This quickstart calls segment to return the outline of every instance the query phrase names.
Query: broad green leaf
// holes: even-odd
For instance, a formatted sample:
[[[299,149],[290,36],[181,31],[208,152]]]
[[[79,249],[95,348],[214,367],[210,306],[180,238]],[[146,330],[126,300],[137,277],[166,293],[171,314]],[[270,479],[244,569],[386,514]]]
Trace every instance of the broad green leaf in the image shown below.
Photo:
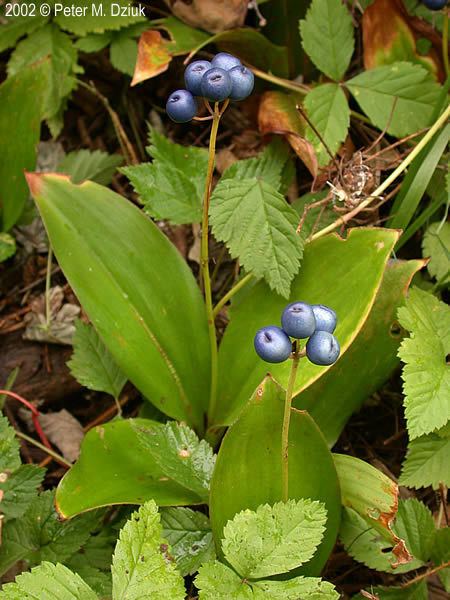
[[[395,524],[394,528],[398,536],[404,540],[408,549],[415,558],[425,563],[429,561],[432,553],[435,539],[435,528],[433,516],[430,510],[421,502],[415,498],[410,498],[399,503],[397,520]]]
[[[28,66],[45,57],[50,56],[49,82],[45,102],[45,116],[49,124],[53,136],[57,136],[62,126],[62,115],[67,99],[76,86],[76,74],[80,72],[77,62],[77,51],[70,37],[54,25],[48,24],[36,31],[17,45],[8,64],[8,76],[13,76],[19,73],[24,67]]]
[[[37,29],[48,23],[48,17],[37,16],[20,16],[6,19],[6,22],[2,23],[0,30],[0,52],[2,52],[9,48],[14,47],[18,40],[25,35],[33,33]]]
[[[106,30],[116,30],[133,23],[141,22],[145,20],[145,14],[142,15],[137,12],[131,10],[131,5],[125,0],[117,0],[113,3],[107,3],[103,4],[93,3],[88,0],[71,0],[71,5],[76,9],[80,10],[82,16],[74,14],[72,10],[69,15],[65,14],[63,8],[57,12],[55,10],[55,22],[62,28],[76,35],[81,36],[91,32],[102,32]],[[59,5],[63,7],[64,3]]]
[[[59,165],[58,170],[63,173],[69,175],[73,183],[77,184],[89,179],[103,185],[108,185],[111,181],[116,168],[122,164],[123,158],[121,155],[115,154],[110,155],[100,150],[91,151],[86,149],[81,149],[67,154]]]
[[[333,456],[339,479],[343,506],[351,509],[351,514],[355,513],[358,523],[365,522],[365,529],[374,531],[380,539],[380,543],[388,542],[383,547],[391,547],[390,559],[393,564],[400,565],[410,562],[411,558],[409,551],[405,546],[405,541],[393,531],[392,525],[397,515],[398,499],[398,486],[382,473],[369,464],[352,456],[334,454]]]
[[[65,562],[65,565],[72,571],[81,577],[86,584],[102,599],[110,599],[112,594],[112,589],[111,574],[99,570],[91,566],[81,558],[82,554],[77,554],[69,560]]]
[[[21,517],[37,494],[37,489],[41,484],[45,474],[45,470],[35,465],[27,464],[21,466],[11,474],[7,476],[5,481],[0,481],[0,514],[2,515],[3,523],[10,519]]]
[[[199,591],[199,600],[252,600],[254,597],[251,587],[231,569],[218,561],[204,563],[200,568],[198,574],[195,579],[195,584]]]
[[[130,179],[135,190],[139,195],[146,212],[156,219],[166,219],[175,224],[201,222],[203,190],[208,158],[206,150],[194,147],[186,147],[172,142],[153,129],[149,132],[151,145],[146,149],[153,159],[153,163],[144,163],[134,166],[125,167],[120,170]]]
[[[322,137],[333,155],[338,151],[341,144],[345,141],[350,123],[350,109],[344,92],[340,86],[332,83],[317,86],[307,94],[304,101],[304,106],[310,120]],[[322,142],[309,124],[306,128],[306,138],[313,144],[318,160],[319,166],[327,165],[332,160]]]
[[[386,229],[351,229],[346,240],[334,235],[326,236],[306,245],[301,270],[293,281],[289,302],[301,300],[311,303],[322,303],[332,307],[338,314],[338,325],[335,334],[341,346],[342,356],[352,343],[369,315],[384,273],[386,263],[398,236],[398,232]],[[219,387],[217,411],[213,418],[216,424],[229,424],[233,422],[269,368],[255,353],[253,345],[254,335],[259,328],[269,324],[278,324],[287,301],[271,291],[264,282],[260,282],[236,297],[231,306],[231,318],[220,347],[219,356]],[[296,396],[327,372],[327,368],[315,366],[305,359],[301,363],[294,392]],[[270,373],[286,387],[291,365],[287,362],[279,365],[270,365]]]
[[[20,446],[15,434],[13,427],[11,427],[7,418],[0,414],[0,472],[5,473],[9,473],[19,468],[21,464],[21,461],[19,452]]]
[[[409,444],[405,461],[402,466],[402,470],[399,482],[402,485],[417,489],[424,487],[432,486],[434,489],[438,489],[441,483],[450,486],[450,463],[449,459],[450,449],[450,437],[442,437],[434,433],[422,436],[413,440]]]
[[[352,18],[348,10],[341,0],[313,0],[304,20],[300,20],[300,32],[304,49],[318,69],[332,79],[339,81],[344,75],[350,63],[354,48],[354,39]]]
[[[47,89],[49,68],[48,61],[44,61],[34,66],[24,69],[17,75],[6,80],[0,87],[0,153],[2,158],[0,162],[0,215],[1,219],[0,230],[8,231],[16,223],[23,211],[29,194],[24,176],[24,170],[33,170],[36,162],[36,149],[40,135],[40,126],[43,115],[43,107]],[[11,250],[11,245],[6,239],[7,253]]]
[[[5,584],[0,592],[0,600],[32,600],[36,599],[43,600],[98,600],[97,596],[89,586],[82,580],[80,576],[72,572],[66,567],[61,564],[52,564],[48,562],[44,562],[30,572],[23,573],[18,576],[15,583]]]
[[[201,512],[182,507],[161,509],[161,522],[164,536],[168,541],[171,547],[171,551],[181,575],[192,575],[199,570],[200,565],[215,558],[214,542],[208,518]]]
[[[400,363],[397,354],[402,337],[402,332],[396,319],[398,307],[404,304],[407,291],[413,275],[424,266],[424,261],[410,261],[390,260],[386,266],[385,272],[372,309],[367,319],[355,340],[336,365],[294,399],[295,408],[308,410],[318,425],[330,446],[336,442],[351,415],[356,412],[367,399],[381,387]]]
[[[429,72],[421,66],[405,62],[398,62],[391,65],[380,67],[366,71],[349,80],[346,85],[361,107],[375,126],[399,138],[415,132],[428,126],[440,93],[440,87]]]
[[[435,536],[432,555],[432,559],[435,565],[440,565],[450,561],[450,527],[446,527],[436,531]],[[446,591],[450,593],[450,567],[440,570],[439,575],[438,575]]]
[[[55,495],[49,489],[33,499],[26,512],[20,518],[7,521],[3,526],[2,537],[2,550],[0,554],[0,574],[4,573],[19,560],[24,560],[32,566],[38,564],[43,560],[56,561],[63,561],[75,553],[86,541],[98,522],[99,516],[94,512],[66,522],[59,521],[53,504]]]
[[[444,426],[450,419],[450,371],[446,362],[446,358],[450,352],[450,308],[430,294],[414,287],[410,292],[405,306],[399,309],[398,315],[401,325],[410,332],[410,337],[403,340],[399,352],[399,356],[404,364],[402,375],[405,399],[404,403],[409,437],[413,440],[424,434],[430,433]]]
[[[323,538],[327,519],[326,511],[322,503],[302,499],[297,501],[280,502],[270,506],[266,504],[260,506],[254,511],[248,509],[238,513],[225,525],[222,549],[226,560],[243,579],[255,579],[284,573],[293,569],[310,560]]]
[[[89,34],[77,40],[75,44],[76,48],[77,48],[83,52],[90,53],[99,51],[108,46],[111,42],[113,38],[113,31],[105,31],[107,32],[96,34]]]
[[[138,47],[136,41],[125,35],[121,35],[120,32],[113,37],[110,48],[110,56],[111,64],[118,70],[132,77],[134,73],[135,66],[137,58]]]
[[[72,374],[78,382],[90,389],[107,393],[117,399],[121,393],[122,389],[126,382],[126,378],[118,366],[92,326],[78,320],[75,327],[75,333],[73,339],[73,353],[68,365]]]
[[[284,581],[260,581],[252,583],[253,591],[255,600],[263,599],[280,600],[337,600],[341,597],[332,584],[313,577],[297,577]]]
[[[215,463],[215,457],[211,446],[204,440],[199,440],[194,431],[184,424],[172,421],[164,424],[153,424],[148,427],[138,421],[134,426],[140,443],[148,452],[163,471],[165,475],[185,488],[193,492],[206,501],[209,494],[209,487]]]
[[[170,551],[166,542],[162,537],[162,530],[159,513],[155,502],[149,501],[133,514],[125,526],[121,531],[112,561],[113,593],[113,600],[140,600],[147,597],[153,600],[184,600],[186,594],[182,577],[171,560]]]
[[[415,584],[405,587],[376,587],[369,590],[372,595],[380,600],[429,600],[429,597],[426,579],[424,579]],[[366,600],[367,596],[359,594],[353,597],[353,600]]]
[[[110,190],[90,182],[77,186],[60,176],[48,175],[29,175],[29,182],[60,265],[97,331],[122,371],[147,398],[164,413],[202,428],[204,409],[209,397],[210,352],[204,303],[192,273],[175,248],[152,222],[136,207]],[[180,312],[180,298],[184,309]]]
[[[291,181],[284,181],[283,177],[289,168],[290,159],[288,147],[281,139],[275,139],[267,146],[261,154],[256,157],[237,161],[224,171],[221,180],[230,179],[236,179],[240,180],[254,178],[265,181],[279,192],[281,187],[284,191]],[[211,200],[212,205],[215,201],[215,192],[213,192]]]
[[[263,180],[254,177],[240,180],[224,178],[215,189],[214,198],[210,206],[210,222],[215,239],[225,242],[232,257],[237,258],[245,270],[252,272],[257,279],[264,278],[272,290],[288,298],[291,282],[299,269],[302,256],[302,239],[296,234],[297,216],[295,211],[275,188]]]
[[[281,434],[285,391],[272,379],[268,376],[258,388],[238,419],[227,432],[220,448],[211,484],[210,511],[211,523],[217,546],[224,536],[223,531],[226,523],[244,509],[256,510],[262,503],[272,505],[282,500],[282,481]],[[319,430],[307,413],[292,409],[289,439],[289,500],[308,498],[324,503],[327,511],[326,532],[314,558],[300,568],[301,574],[318,575],[333,548],[340,520],[341,504],[338,480],[332,457]]]
[[[427,267],[431,276],[437,279],[438,283],[445,284],[450,282],[450,223],[446,222],[442,223],[434,223],[430,225],[425,233],[422,243],[423,255],[430,258]]]
[[[190,504],[200,504],[203,500],[198,494],[184,487],[177,480],[172,478],[172,473],[176,472],[172,461],[168,465],[170,472],[165,469],[163,453],[158,455],[157,441],[164,433],[164,425],[143,419],[129,419],[114,421],[90,430],[82,442],[80,458],[60,482],[56,492],[56,505],[59,513],[64,517],[69,518],[77,514],[90,509],[111,504],[142,504],[152,498],[160,506],[168,506]],[[186,468],[180,462],[182,473],[186,478]],[[155,445],[151,443],[152,437],[151,432],[155,432]],[[198,470],[203,469],[203,463]],[[148,432],[145,436],[142,431]]]
[[[6,260],[15,254],[16,250],[16,243],[14,237],[7,233],[0,233],[0,263]]]

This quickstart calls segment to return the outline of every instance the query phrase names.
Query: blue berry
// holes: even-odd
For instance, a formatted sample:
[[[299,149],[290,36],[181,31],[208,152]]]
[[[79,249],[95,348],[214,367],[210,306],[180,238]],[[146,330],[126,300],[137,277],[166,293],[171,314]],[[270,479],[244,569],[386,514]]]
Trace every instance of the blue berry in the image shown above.
[[[292,351],[292,344],[290,339],[282,329],[276,326],[267,326],[259,330],[256,334],[254,340],[254,346],[256,351],[260,358],[269,363],[281,363],[288,359]]]
[[[232,82],[232,88],[230,96],[230,100],[242,100],[249,96],[253,89],[254,85],[254,76],[251,70],[244,66],[240,65],[232,68],[228,72]]]
[[[339,356],[340,352],[340,347],[338,342],[332,334],[326,331],[316,331],[309,339],[306,345],[306,354],[309,360],[316,365],[327,366],[335,363]]]
[[[213,68],[204,73],[201,82],[201,93],[207,99],[215,102],[224,100],[228,98],[231,92],[232,87],[232,83],[231,79],[226,71],[220,68]]]
[[[446,5],[447,4],[447,0],[422,0],[422,3],[428,8],[435,11],[443,9]]]
[[[282,327],[286,334],[297,339],[309,338],[314,332],[316,328],[315,316],[311,306],[308,304],[301,302],[296,302],[288,305],[283,312],[281,319]]]
[[[190,122],[197,112],[197,106],[193,95],[188,90],[177,90],[170,95],[166,104],[166,111],[169,117],[174,121],[178,123]]]
[[[222,69],[228,71],[234,67],[241,66],[241,61],[236,57],[228,53],[224,52],[220,52],[213,58],[211,62],[213,67],[221,68]]]
[[[333,334],[337,324],[337,316],[335,312],[330,308],[326,306],[322,305],[312,305],[312,309],[315,317],[316,325],[316,331],[325,331]]]
[[[204,73],[212,68],[211,62],[204,60],[199,60],[193,62],[187,66],[184,76],[186,88],[194,95],[199,96],[201,95],[201,81]]]

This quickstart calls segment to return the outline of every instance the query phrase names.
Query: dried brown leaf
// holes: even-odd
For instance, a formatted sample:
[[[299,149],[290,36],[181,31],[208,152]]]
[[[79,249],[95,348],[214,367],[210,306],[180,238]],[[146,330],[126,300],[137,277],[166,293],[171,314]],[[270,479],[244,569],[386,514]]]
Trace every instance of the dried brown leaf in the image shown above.
[[[217,2],[217,0],[166,0],[174,15],[193,27],[199,28],[209,32],[216,33],[226,30],[242,26],[246,16],[248,8],[248,0],[229,0],[226,2]]]

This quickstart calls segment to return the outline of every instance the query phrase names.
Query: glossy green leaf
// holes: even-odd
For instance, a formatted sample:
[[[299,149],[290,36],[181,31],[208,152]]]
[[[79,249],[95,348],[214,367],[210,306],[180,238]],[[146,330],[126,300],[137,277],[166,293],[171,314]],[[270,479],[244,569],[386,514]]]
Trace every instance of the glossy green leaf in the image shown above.
[[[293,282],[289,302],[300,300],[312,303],[320,303],[332,307],[338,314],[338,325],[335,334],[341,345],[343,355],[356,337],[369,314],[382,278],[387,260],[398,237],[398,232],[386,229],[366,229],[351,229],[346,241],[336,235],[326,236],[306,245],[300,271]],[[231,308],[231,319],[222,341],[219,353],[219,385],[218,404],[214,422],[218,424],[231,424],[268,370],[283,385],[287,384],[290,366],[289,361],[279,365],[267,365],[254,352],[253,341],[256,330],[266,325],[279,324],[286,300],[270,291],[265,283],[261,282],[245,290],[233,302]],[[305,359],[301,361],[295,391],[295,396],[327,372],[327,368],[314,365]]]
[[[321,377],[294,399],[295,408],[308,410],[318,425],[331,447],[336,441],[350,416],[358,410],[361,406],[389,377],[400,362],[397,353],[402,337],[402,332],[397,321],[397,309],[404,304],[406,294],[413,275],[424,266],[424,260],[408,261],[390,260],[386,267],[382,282],[370,314],[355,340],[342,358]]]
[[[340,86],[332,83],[317,86],[306,95],[304,102],[304,106],[310,120],[317,130],[330,151],[334,155],[338,151],[341,144],[345,141],[350,123],[350,109],[344,92]],[[326,148],[311,126],[308,124],[305,129],[306,139],[312,143],[318,159],[319,166],[324,166],[330,162],[331,158]]]
[[[222,542],[224,525],[243,509],[255,510],[262,504],[274,504],[282,499],[281,454],[281,434],[285,391],[272,379],[268,376],[258,388],[238,419],[225,434],[219,453],[211,484],[210,513],[212,527],[217,546]],[[289,442],[289,499],[309,498],[323,502],[327,510],[326,534],[314,558],[301,568],[302,573],[317,575],[325,563],[334,544],[339,525],[341,508],[338,480],[332,457],[319,430],[307,413],[292,409]]]
[[[201,564],[215,558],[214,542],[209,520],[204,513],[183,507],[161,508],[161,521],[164,536],[168,541],[171,547],[171,552],[182,575],[191,575],[198,571]]]
[[[89,182],[76,186],[63,177],[51,175],[29,175],[29,183],[60,265],[97,331],[122,371],[151,402],[166,414],[202,428],[204,408],[209,396],[209,345],[204,304],[195,279],[176,249],[150,220],[134,206],[110,190]],[[180,311],[180,298],[184,307]]]
[[[75,464],[62,479],[56,491],[56,506],[61,515],[68,518],[90,509],[111,504],[142,504],[151,498],[160,506],[167,506],[189,504],[200,504],[203,500],[198,494],[182,485],[186,479],[186,466],[182,464],[182,455],[180,458],[183,480],[172,462],[165,466],[164,461],[165,444],[159,453],[159,443],[164,425],[144,419],[127,419],[114,421],[90,430],[83,441],[79,460]],[[155,432],[155,441],[152,445],[152,432]]]
[[[186,594],[182,577],[178,572],[175,564],[171,561],[170,550],[162,536],[162,529],[157,506],[154,501],[149,501],[133,514],[121,531],[115,550],[112,563],[113,593],[113,600],[141,600],[146,597],[155,600],[183,600]]]
[[[404,62],[397,62],[391,65],[379,67],[366,71],[349,80],[346,85],[361,107],[371,120],[375,126],[399,138],[415,132],[428,126],[440,93],[440,88],[429,71],[416,64]]]
[[[21,71],[17,76],[11,77],[0,86],[0,152],[1,156],[0,167],[0,212],[1,222],[0,229],[7,231],[14,225],[22,213],[29,195],[24,175],[24,170],[31,170],[35,167],[36,157],[36,149],[40,134],[40,127],[48,82],[49,67],[48,62],[44,61]]]
[[[339,81],[344,75],[349,65],[354,48],[354,39],[352,17],[346,6],[339,0],[313,0],[306,15],[305,20],[300,20],[300,31],[304,49],[318,69],[332,79]]]

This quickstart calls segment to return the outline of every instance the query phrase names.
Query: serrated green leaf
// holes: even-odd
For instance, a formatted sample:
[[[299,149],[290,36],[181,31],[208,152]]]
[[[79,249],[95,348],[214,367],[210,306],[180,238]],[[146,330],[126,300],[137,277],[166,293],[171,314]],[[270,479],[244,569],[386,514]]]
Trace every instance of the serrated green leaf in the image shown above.
[[[144,163],[134,166],[126,167],[121,170],[130,180],[135,190],[139,195],[144,205],[144,209],[148,214],[157,219],[166,219],[175,224],[194,223],[201,221],[202,201],[204,190],[204,179],[206,171],[208,158],[206,150],[194,147],[186,147],[172,142],[159,133],[152,129],[150,133],[150,140],[151,144],[147,149],[150,156],[154,159],[152,163]]]
[[[337,152],[341,144],[345,141],[350,123],[350,109],[345,95],[342,89],[339,85],[332,83],[317,86],[307,94],[304,101],[304,106],[310,120],[322,137],[333,155]],[[318,160],[319,166],[323,166],[329,163],[331,159],[322,142],[308,123],[305,132],[306,138],[313,144]]]
[[[128,9],[132,6],[125,0],[117,0],[113,3],[98,4],[93,3],[89,0],[71,0],[71,5],[82,11],[83,16],[81,17],[74,14],[66,15],[61,11],[55,15],[55,22],[63,29],[80,36],[93,32],[101,33],[107,30],[116,30],[133,23],[143,22],[146,20],[145,16],[136,15]],[[93,12],[93,5],[102,12]],[[122,16],[122,8],[126,11]]]
[[[237,514],[225,526],[222,547],[226,559],[243,579],[252,579],[266,577],[287,572],[310,560],[322,540],[327,519],[325,506],[320,502],[302,499],[276,503],[272,506],[267,505],[259,506],[256,511],[245,510]]]
[[[58,134],[62,126],[62,112],[66,102],[71,93],[76,86],[76,74],[81,71],[77,64],[77,50],[69,36],[54,25],[48,24],[36,31],[17,45],[11,57],[7,67],[9,77],[19,73],[23,68],[32,64],[45,57],[50,55],[50,78],[45,105],[45,116],[48,121],[54,138]]]
[[[296,234],[297,214],[277,190],[264,181],[253,178],[240,180],[228,179],[220,181],[215,190],[213,199],[210,206],[210,221],[214,236],[227,245],[233,258],[238,258],[244,269],[251,272],[258,279],[264,278],[272,289],[285,297],[289,296],[290,285],[299,268],[302,255],[302,239]]]
[[[6,260],[15,254],[16,250],[16,244],[15,240],[12,236],[7,233],[0,233],[0,263]]]
[[[170,421],[165,424],[155,424],[150,428],[146,428],[144,424],[136,423],[135,428],[140,441],[167,476],[189,490],[194,492],[206,501],[209,495],[209,487],[215,463],[215,456],[211,447],[205,440],[200,440],[192,429],[185,424]]]
[[[130,76],[131,78],[133,76],[137,58],[138,46],[136,41],[126,35],[122,35],[120,32],[114,35],[110,47],[110,57],[111,63],[117,70]]]
[[[61,564],[52,564],[48,562],[44,562],[29,573],[23,573],[16,578],[16,582],[4,585],[0,594],[0,600],[98,600],[97,596],[89,586],[83,581],[79,575],[73,573],[66,567]]]
[[[422,240],[422,248],[424,257],[429,257],[430,260],[427,266],[429,272],[431,276],[437,279],[440,284],[445,284],[450,282],[450,223],[446,222],[442,223],[434,223],[429,226]]]
[[[34,16],[21,16],[7,19],[6,23],[2,23],[0,30],[0,52],[2,52],[9,48],[14,47],[18,40],[25,35],[33,33],[34,31],[47,23],[49,19],[48,17]]]
[[[127,380],[126,377],[118,366],[98,335],[95,329],[90,325],[78,320],[76,324],[75,333],[73,339],[73,354],[71,358],[67,363],[73,376],[77,379],[78,382],[92,390],[105,392],[117,399],[119,396]]]
[[[61,162],[58,168],[58,172],[64,173],[70,176],[73,183],[77,184],[87,180],[91,180],[103,185],[107,185],[111,182],[113,175],[116,170],[123,162],[123,156],[116,154],[111,154],[98,150],[91,151],[87,149],[81,149],[67,154]]]
[[[21,461],[19,451],[20,446],[15,434],[14,430],[9,423],[8,419],[1,414],[0,415],[0,472],[11,472],[19,468],[21,464]]]
[[[429,600],[428,589],[426,579],[424,579],[416,584],[410,585],[407,587],[375,587],[368,590],[372,595],[380,600]],[[366,600],[367,596],[359,594],[353,597],[353,600]]]
[[[168,540],[171,547],[171,553],[182,576],[194,574],[199,569],[200,565],[215,558],[214,542],[208,518],[203,513],[182,507],[177,508],[164,508],[160,510],[164,537]]]
[[[319,70],[332,79],[339,81],[345,73],[349,65],[354,48],[354,39],[352,18],[348,10],[341,0],[313,0],[304,20],[300,20],[300,32],[304,49]]]
[[[438,530],[436,532],[433,546],[432,559],[435,565],[440,565],[450,561],[450,527],[446,527]],[[440,570],[438,575],[446,591],[450,593],[450,567]]]
[[[429,71],[418,65],[405,62],[398,62],[391,65],[379,67],[366,71],[349,80],[346,85],[361,107],[375,126],[382,130],[387,128],[387,132],[399,138],[415,132],[428,126],[440,94],[440,88]]]
[[[450,485],[450,462],[448,458],[450,454],[450,437],[441,437],[436,434],[425,435],[413,440],[409,443],[406,458],[402,466],[402,470],[399,482],[402,485],[418,489],[422,487],[432,486],[435,489],[439,488],[439,484],[443,483],[448,486]]]
[[[8,521],[3,527],[2,540],[2,551],[0,555],[0,573],[3,573],[19,560],[25,560],[32,566],[37,564],[44,560],[57,561],[63,561],[68,558],[82,546],[98,522],[98,514],[94,512],[82,516],[67,522],[60,522],[54,508],[54,495],[52,491],[47,491],[42,493],[33,500],[25,513],[21,518]]]
[[[112,592],[112,587],[111,574],[103,571],[95,567],[91,566],[82,554],[78,553],[65,562],[65,565],[73,572],[79,575],[92,589],[92,590],[102,598],[111,598]]]
[[[252,600],[254,597],[251,588],[233,571],[225,565],[217,561],[204,563],[200,568],[197,576],[195,579],[195,584],[199,591],[199,600]]]
[[[408,549],[415,558],[425,563],[430,560],[435,538],[435,529],[433,516],[429,509],[421,502],[414,498],[409,498],[399,503],[397,518],[394,527],[396,534],[405,541]]]
[[[31,502],[37,494],[37,489],[42,482],[46,470],[35,465],[27,464],[21,466],[7,477],[6,481],[0,481],[0,512],[3,516],[3,523],[10,519],[21,517],[25,512]]]
[[[338,600],[340,594],[336,592],[333,585],[318,578],[308,577],[297,577],[286,581],[260,581],[252,584],[254,596],[255,600],[263,599],[280,600]]]
[[[107,31],[99,34],[89,34],[77,40],[75,44],[76,48],[77,48],[83,52],[90,53],[99,51],[108,46],[111,42],[113,38],[113,31]]]
[[[450,308],[430,294],[415,287],[410,292],[405,306],[399,309],[398,315],[401,325],[410,332],[410,337],[403,340],[398,355],[405,364],[402,371],[405,411],[409,436],[412,440],[442,427],[450,420],[450,370],[445,360],[450,351]]]
[[[119,539],[114,553],[112,566],[113,588],[113,600],[138,600],[148,597],[154,600],[184,600],[186,594],[183,580],[171,558],[170,551],[166,542],[162,537],[162,530],[157,506],[153,501],[149,501],[133,514],[130,519],[120,533]]]

